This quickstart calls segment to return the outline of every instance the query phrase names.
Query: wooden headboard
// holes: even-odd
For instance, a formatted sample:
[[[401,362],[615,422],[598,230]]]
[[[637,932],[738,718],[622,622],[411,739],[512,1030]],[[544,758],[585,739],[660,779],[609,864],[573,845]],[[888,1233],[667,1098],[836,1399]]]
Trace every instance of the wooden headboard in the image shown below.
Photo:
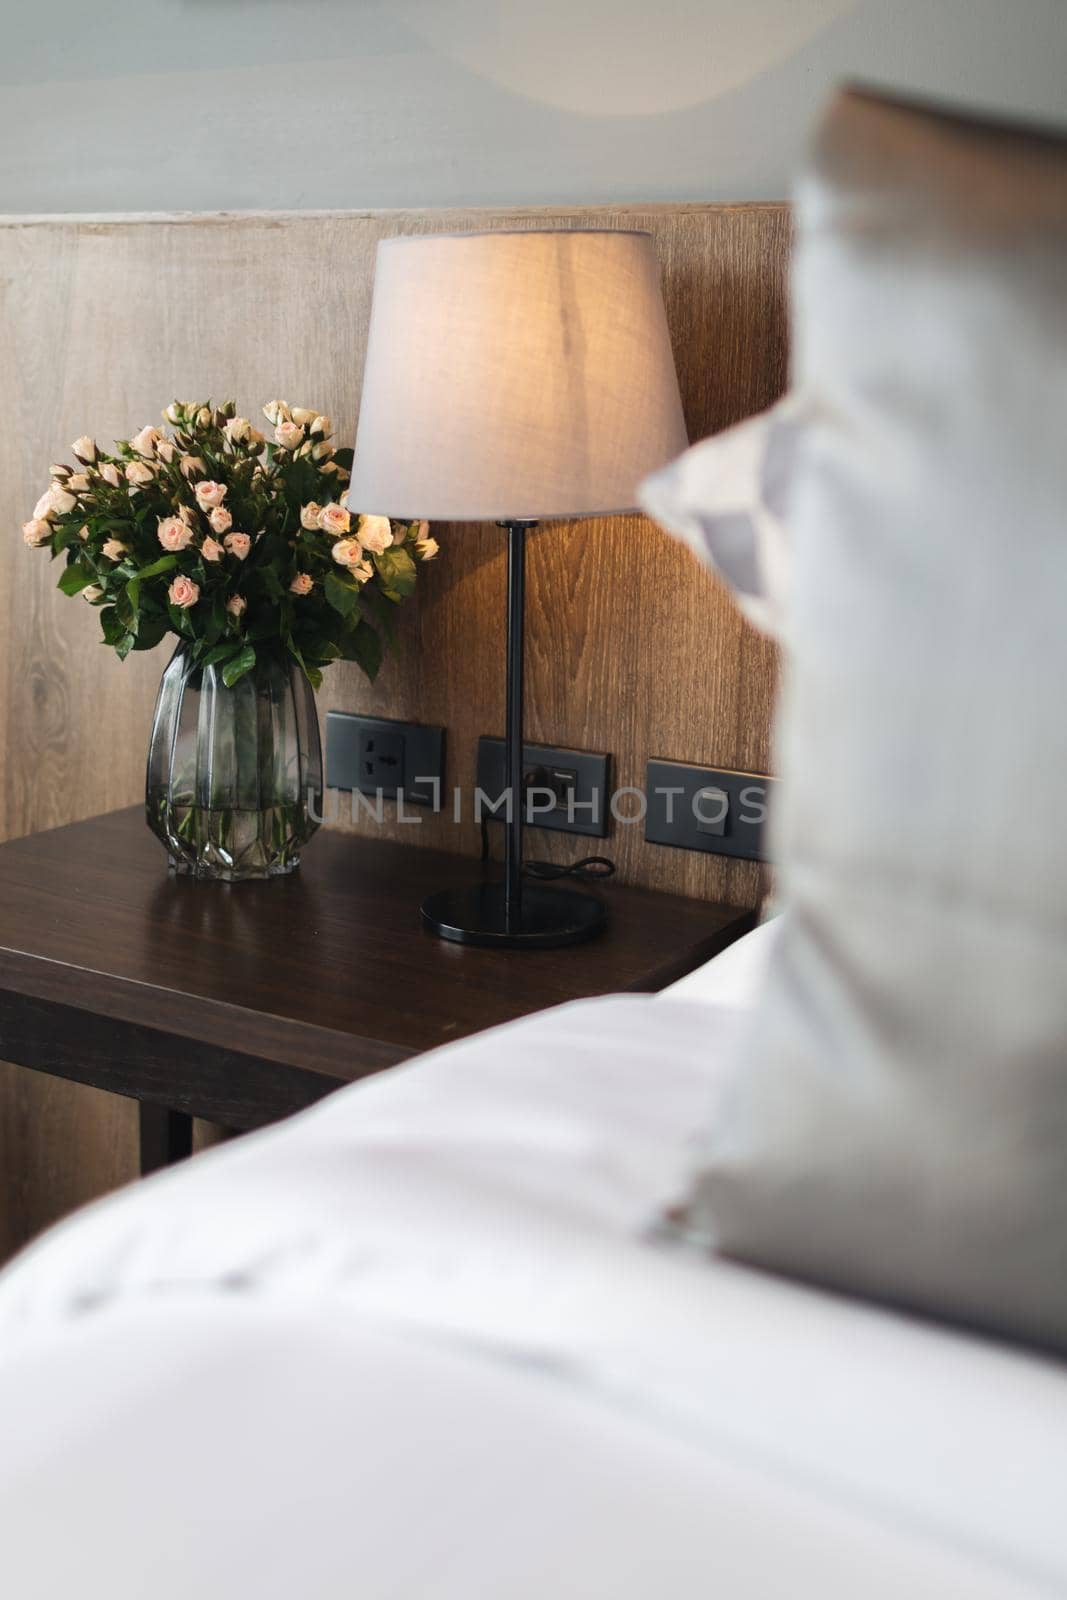
[[[158,417],[171,397],[235,398],[247,415],[276,395],[326,409],[343,439],[354,436],[377,241],[390,233],[534,226],[646,228],[656,241],[690,438],[703,437],[773,402],[785,385],[788,212],[779,205],[682,206],[0,220],[0,508],[8,536],[0,541],[0,838],[16,836],[139,800],[148,727],[166,648],[119,663],[100,644],[96,618],[55,592],[56,567],[23,546],[17,532],[44,486],[50,461],[70,459],[69,442],[86,431],[106,442]],[[617,785],[641,785],[649,756],[760,772],[770,770],[769,730],[776,675],[775,651],[742,621],[724,591],[673,541],[636,516],[545,528],[531,541],[528,588],[528,738],[612,753]],[[495,528],[437,529],[443,548],[401,620],[399,652],[372,687],[348,664],[328,672],[319,709],[340,708],[441,724],[447,728],[447,785],[473,781],[476,736],[503,731],[503,543]],[[627,881],[753,905],[760,890],[755,865],[646,844],[640,827],[617,827],[605,846]],[[22,1129],[9,1161],[27,1166],[26,1144],[46,1138],[47,1107],[92,1092],[0,1068],[0,1128]],[[407,841],[475,851],[475,824],[441,817],[402,831]],[[92,1138],[114,1168],[120,1109],[95,1110]],[[75,1190],[28,1205],[33,1224],[87,1191],[79,1174]],[[573,837],[543,834],[537,854],[574,855]]]

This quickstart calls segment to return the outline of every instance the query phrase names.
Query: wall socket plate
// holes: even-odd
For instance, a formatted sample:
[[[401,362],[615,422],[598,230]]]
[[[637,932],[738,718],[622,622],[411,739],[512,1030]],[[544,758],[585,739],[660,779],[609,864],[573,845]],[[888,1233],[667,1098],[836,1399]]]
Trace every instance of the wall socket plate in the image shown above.
[[[326,716],[326,782],[329,787],[395,799],[402,790],[404,801],[440,809],[443,778],[444,728],[329,710]]]
[[[610,755],[524,743],[524,774],[535,777],[535,792],[528,793],[524,821],[527,826],[571,832],[599,838],[607,837]],[[488,821],[495,818],[489,808],[506,790],[504,739],[481,736],[478,741],[476,786],[487,799],[482,812]],[[504,811],[501,807],[494,820],[503,821]],[[549,805],[549,790],[555,801]]]
[[[760,861],[767,860],[764,849],[764,824],[777,781],[767,776],[651,759],[646,766],[647,803],[645,837],[648,842]]]

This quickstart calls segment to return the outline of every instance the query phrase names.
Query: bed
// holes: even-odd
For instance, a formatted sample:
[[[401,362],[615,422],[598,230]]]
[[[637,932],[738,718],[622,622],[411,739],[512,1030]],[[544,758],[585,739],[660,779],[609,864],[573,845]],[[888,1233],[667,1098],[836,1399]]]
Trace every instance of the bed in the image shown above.
[[[664,1237],[656,1219],[688,1180],[694,1127],[714,1106],[717,1067],[745,1018],[777,927],[770,923],[661,997],[584,1001],[441,1052],[335,1096],[306,1115],[102,1202],[29,1250],[0,1287],[0,1524],[7,1591],[22,1596],[336,1595],[645,1597],[660,1594],[1023,1597],[1067,1590],[1061,1491],[1067,1479],[1067,1373],[1054,1363],[701,1256]]]

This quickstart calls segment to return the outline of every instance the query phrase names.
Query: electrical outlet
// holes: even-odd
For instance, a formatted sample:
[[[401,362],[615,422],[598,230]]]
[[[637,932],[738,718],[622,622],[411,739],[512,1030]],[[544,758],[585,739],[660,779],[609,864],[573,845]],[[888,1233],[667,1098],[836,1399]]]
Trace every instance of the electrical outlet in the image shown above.
[[[401,790],[405,801],[440,809],[443,774],[443,753],[444,729],[329,710],[326,717],[326,783],[330,787],[396,799]]]
[[[527,744],[524,748],[524,777],[528,787],[523,821],[532,826],[602,838],[607,835],[610,755]],[[491,807],[506,791],[505,740],[483,735],[478,742],[476,786],[486,798],[482,812],[488,820],[495,819]],[[495,813],[496,820],[504,820],[504,807]]]
[[[764,860],[764,823],[776,781],[770,777],[650,759],[645,770],[647,803],[645,837],[649,842],[755,860]]]

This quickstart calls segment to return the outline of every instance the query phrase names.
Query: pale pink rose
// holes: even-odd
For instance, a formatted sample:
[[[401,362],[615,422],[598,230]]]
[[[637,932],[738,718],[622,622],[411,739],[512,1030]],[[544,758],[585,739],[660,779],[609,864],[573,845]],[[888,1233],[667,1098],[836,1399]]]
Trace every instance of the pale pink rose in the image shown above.
[[[309,502],[301,508],[300,518],[302,529],[309,531],[319,530],[322,507],[314,502]]]
[[[358,536],[364,547],[376,554],[380,554],[393,544],[393,533],[389,517],[377,515],[362,515],[359,520],[358,529]]]
[[[290,419],[290,409],[286,402],[279,400],[273,400],[263,407],[263,414],[270,423],[275,426],[282,422]]]
[[[88,491],[91,482],[87,474],[81,473],[74,473],[66,476],[64,487],[70,491],[79,494]]]
[[[74,509],[76,504],[75,496],[71,494],[60,484],[53,482],[41,497],[34,509],[34,519],[50,519],[57,515],[64,514]]]
[[[206,472],[205,464],[199,456],[183,456],[180,465],[180,470],[183,476],[189,479],[198,474]]]
[[[290,412],[290,416],[291,420],[300,426],[305,427],[309,424],[313,423],[317,414],[314,409],[301,408],[293,407]]]
[[[232,528],[232,517],[229,511],[223,506],[219,505],[214,507],[208,515],[208,521],[214,533],[224,534]]]
[[[22,535],[25,543],[32,548],[37,548],[49,542],[52,535],[52,529],[50,523],[42,518],[36,517],[22,524]]]
[[[163,436],[156,441],[156,453],[158,457],[168,464],[173,461],[177,453],[176,447],[172,441]]]
[[[102,555],[115,562],[119,562],[127,552],[127,546],[121,541],[115,538],[109,538],[102,546]]]
[[[159,430],[149,425],[145,425],[136,436],[130,440],[131,447],[140,455],[147,458],[152,458],[155,453],[155,446],[161,435]]]
[[[233,556],[242,561],[246,559],[251,549],[251,539],[249,535],[241,532],[234,532],[226,535],[223,542],[226,550]]]
[[[291,421],[286,420],[278,423],[274,430],[274,442],[281,448],[288,450],[294,450],[300,445],[304,438],[303,428]]]
[[[332,423],[330,417],[319,415],[315,417],[310,426],[310,433],[317,436],[328,437],[332,432]]]
[[[194,485],[194,493],[200,508],[204,510],[221,505],[227,493],[227,486],[212,480],[204,480]]]
[[[347,538],[334,543],[331,550],[332,559],[339,565],[353,569],[362,559],[362,548],[357,539]]]
[[[118,488],[122,480],[118,467],[114,463],[106,462],[100,468],[100,475],[103,480],[112,487]]]
[[[351,521],[350,515],[346,508],[337,503],[330,503],[322,507],[319,517],[319,525],[322,531],[331,534],[346,534],[350,531]]]
[[[90,436],[82,436],[74,442],[71,448],[77,459],[87,464],[96,462],[97,452],[96,444]]]
[[[127,482],[136,487],[152,482],[154,475],[153,470],[146,462],[138,461],[129,463],[125,469],[125,475]]]
[[[103,589],[99,585],[91,584],[81,590],[82,597],[88,602],[92,603],[102,598],[104,593]]]
[[[218,562],[223,556],[223,547],[213,538],[209,536],[204,538],[201,548],[201,553],[204,560],[213,563]]]
[[[191,579],[184,575],[177,575],[169,586],[168,595],[171,604],[180,609],[189,609],[197,603],[200,597],[200,590],[198,585]]]
[[[309,594],[314,586],[312,578],[309,574],[301,572],[295,575],[290,585],[290,591],[296,596],[305,596]]]
[[[180,516],[171,516],[158,521],[157,534],[159,542],[166,551],[173,553],[185,550],[193,540],[193,531]]]
[[[424,562],[434,559],[439,551],[439,545],[435,538],[428,537],[416,539],[414,548],[418,559]]]
[[[332,455],[334,447],[326,440],[323,440],[311,447],[310,453],[315,461],[322,461],[327,459]]]
[[[226,436],[231,442],[240,443],[248,441],[252,430],[250,420],[239,416],[235,416],[226,422],[224,430]]]
[[[239,619],[243,614],[247,607],[247,603],[246,599],[239,595],[235,595],[228,600],[226,604],[226,609],[229,614]]]

